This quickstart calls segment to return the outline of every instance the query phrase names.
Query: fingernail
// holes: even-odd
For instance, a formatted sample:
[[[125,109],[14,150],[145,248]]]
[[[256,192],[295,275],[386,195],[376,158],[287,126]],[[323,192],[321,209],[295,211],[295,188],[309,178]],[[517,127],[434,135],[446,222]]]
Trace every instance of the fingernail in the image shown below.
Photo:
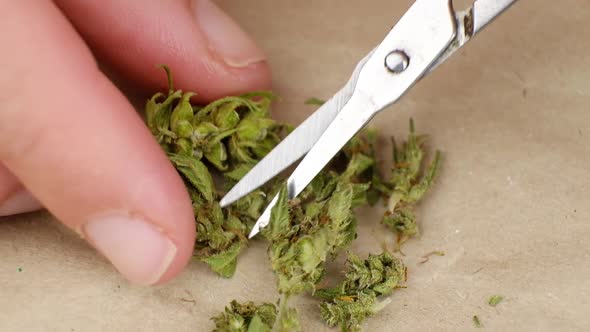
[[[29,212],[38,210],[43,206],[26,190],[22,189],[10,195],[4,202],[0,203],[0,216],[6,216]]]
[[[258,47],[249,35],[240,28],[235,21],[222,11],[219,7],[209,0],[193,0],[193,9],[197,22],[208,41],[210,49],[222,58],[227,65],[237,68],[242,68],[267,60],[264,54]]]
[[[173,242],[163,233],[152,224],[140,218],[126,215],[110,215],[90,220],[84,227],[83,232],[86,237],[115,267],[118,271],[131,281],[143,285],[151,285],[157,282],[168,269],[176,254],[177,248]]]

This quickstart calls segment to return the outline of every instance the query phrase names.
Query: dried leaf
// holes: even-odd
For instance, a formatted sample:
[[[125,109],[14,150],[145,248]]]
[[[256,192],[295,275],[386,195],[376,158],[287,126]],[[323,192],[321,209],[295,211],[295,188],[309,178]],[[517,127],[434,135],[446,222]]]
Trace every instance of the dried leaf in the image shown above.
[[[198,190],[207,202],[212,202],[215,198],[216,195],[212,177],[207,167],[200,161],[190,157],[171,154],[169,157],[176,167],[179,172]]]
[[[499,303],[503,301],[504,297],[500,295],[494,295],[490,297],[488,301],[488,304],[493,307],[497,306]]]
[[[230,278],[235,272],[237,264],[237,257],[242,248],[241,247],[240,243],[236,243],[226,250],[216,254],[206,257],[201,260],[208,264],[213,271],[226,278]]]

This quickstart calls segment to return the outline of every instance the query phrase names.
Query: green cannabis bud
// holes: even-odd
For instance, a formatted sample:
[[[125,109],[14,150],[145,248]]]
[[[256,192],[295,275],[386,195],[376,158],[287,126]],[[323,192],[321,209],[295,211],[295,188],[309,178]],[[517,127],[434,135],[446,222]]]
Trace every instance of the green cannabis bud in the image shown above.
[[[389,303],[390,299],[379,300],[378,296],[389,295],[406,280],[406,267],[400,260],[389,253],[385,252],[379,255],[370,255],[365,261],[353,254],[349,254],[344,280],[339,286],[333,288],[319,289],[314,295],[322,300],[320,307],[322,319],[331,327],[339,326],[342,332],[353,331],[360,331],[362,322],[368,317],[375,315]]]
[[[216,325],[214,332],[228,332],[269,331],[276,320],[277,312],[276,308],[274,304],[266,303],[257,306],[252,302],[248,302],[241,304],[234,300],[230,304],[230,306],[225,308],[225,311],[212,319]]]
[[[398,233],[398,245],[419,232],[413,212],[415,204],[422,199],[434,181],[441,159],[438,150],[429,168],[423,170],[425,136],[417,136],[411,119],[408,140],[399,147],[393,141],[393,167],[388,181],[381,175],[376,155],[379,137],[375,131],[367,129],[355,136],[295,199],[287,200],[287,191],[280,176],[224,209],[219,204],[220,197],[266,155],[290,132],[291,127],[270,119],[270,106],[274,96],[267,92],[251,93],[239,96],[222,98],[206,105],[196,105],[190,102],[195,93],[175,89],[170,69],[163,66],[168,78],[169,92],[155,94],[146,103],[146,122],[151,132],[183,179],[192,202],[198,232],[194,255],[222,277],[230,277],[235,273],[238,255],[246,247],[250,230],[272,198],[278,193],[278,201],[272,210],[270,224],[260,232],[269,242],[268,253],[271,267],[277,277],[279,293],[283,294],[278,304],[248,302],[241,304],[234,300],[222,313],[213,318],[216,332],[300,332],[301,328],[296,310],[288,306],[288,298],[310,290],[320,301],[321,315],[328,325],[340,327],[342,331],[359,331],[364,320],[380,311],[391,300],[379,298],[389,295],[406,280],[406,269],[402,262],[391,254],[370,255],[365,261],[350,253],[343,282],[338,287],[317,289],[326,272],[325,265],[357,237],[357,220],[353,212],[356,207],[375,204],[382,198],[387,200],[388,208],[381,222]],[[306,104],[321,105],[323,100],[309,99]]]
[[[423,171],[424,152],[422,148],[426,140],[426,136],[420,136],[416,135],[413,120],[410,120],[410,127],[408,139],[400,148],[393,140],[393,160],[394,164],[391,173],[391,177],[388,184],[392,189],[388,200],[388,207],[382,219],[382,223],[393,229],[398,235],[398,245],[402,244],[409,238],[418,234],[419,230],[413,210],[416,203],[422,199],[432,185],[438,171],[441,159],[441,155],[440,150],[436,152],[434,159],[426,171]]]
[[[272,191],[272,183],[253,192],[231,206],[223,209],[218,204],[224,190],[234,184],[247,173],[249,169],[279,143],[290,128],[269,118],[270,106],[273,96],[267,92],[251,93],[243,96],[222,98],[204,106],[194,105],[189,101],[194,93],[174,89],[172,76],[168,68],[164,66],[169,81],[169,90],[167,94],[157,93],[146,102],[146,122],[152,133],[184,180],[192,201],[197,227],[197,241],[195,247],[195,256],[200,260],[205,262],[216,272],[225,277],[231,277],[235,272],[238,255],[247,243],[247,235],[265,206],[269,203],[267,193]],[[216,178],[221,178],[221,184],[214,183]]]
[[[248,302],[241,304],[234,300],[230,304],[222,313],[217,316],[212,318],[216,326],[213,332],[294,332],[301,331],[299,322],[296,311],[291,308],[280,308],[281,312],[277,312],[277,306],[270,303],[264,303],[257,305],[252,302]],[[281,302],[278,307],[281,307]]]
[[[286,186],[282,186],[277,203],[273,208],[271,214],[271,223],[261,232],[271,243],[268,250],[272,268],[278,278],[278,289],[281,294],[293,295],[314,289],[323,276],[325,271],[324,264],[330,256],[335,254],[338,250],[348,245],[356,236],[356,220],[352,211],[354,186],[350,183],[336,181],[332,186],[330,176],[319,176],[302,194],[299,198],[291,201],[287,200],[287,193]]]
[[[377,177],[374,143],[376,139],[374,132],[364,131],[353,139],[328,167],[318,174],[296,199],[288,200],[286,186],[282,186],[277,203],[272,210],[269,224],[261,233],[271,242],[268,251],[272,269],[278,277],[278,291],[288,296],[314,290],[316,284],[324,277],[326,261],[348,246],[357,237],[356,228],[357,223],[353,209],[358,206],[366,205],[369,200],[368,195],[373,179]]]
[[[373,205],[377,203],[381,197],[387,196],[391,191],[380,172],[377,157],[377,149],[379,138],[379,133],[374,129],[370,128],[366,128],[350,140],[340,153],[348,160],[348,167],[342,176],[352,182],[359,183],[365,183],[370,186],[367,188],[365,197],[357,197],[357,205]]]

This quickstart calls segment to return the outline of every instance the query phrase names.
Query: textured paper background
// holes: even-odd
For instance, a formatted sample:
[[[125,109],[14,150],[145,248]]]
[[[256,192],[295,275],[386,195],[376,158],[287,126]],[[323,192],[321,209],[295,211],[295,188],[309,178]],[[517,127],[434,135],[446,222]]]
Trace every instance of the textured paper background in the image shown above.
[[[406,135],[408,117],[415,118],[419,131],[431,134],[431,143],[446,153],[440,180],[418,210],[423,233],[404,247],[409,271],[408,288],[395,293],[392,304],[366,324],[366,331],[473,330],[471,317],[477,313],[487,330],[527,331],[590,331],[590,206],[590,54],[590,3],[585,0],[557,1],[522,1],[464,50],[413,89],[397,106],[379,115],[372,123],[386,134]],[[208,318],[222,309],[232,298],[275,301],[274,279],[266,261],[264,244],[256,243],[241,257],[236,276],[231,280],[218,279],[201,264],[193,262],[182,275],[167,285],[148,289],[129,285],[100,257],[83,242],[44,213],[5,218],[0,223],[0,331],[209,331],[213,325]],[[314,110],[302,102],[310,96],[328,97],[346,81],[355,63],[380,40],[408,6],[411,1],[273,0],[245,1],[227,0],[219,2],[258,39],[270,56],[277,91],[284,99],[274,108],[277,117],[297,124]],[[382,242],[393,243],[393,237],[378,224],[378,211],[361,211],[361,236],[353,248],[362,253],[379,251]],[[297,302],[306,331],[323,331],[313,302],[304,297]],[[448,254],[418,266],[419,257],[433,250],[443,250]],[[489,295],[503,294],[507,299],[494,309],[485,304]]]

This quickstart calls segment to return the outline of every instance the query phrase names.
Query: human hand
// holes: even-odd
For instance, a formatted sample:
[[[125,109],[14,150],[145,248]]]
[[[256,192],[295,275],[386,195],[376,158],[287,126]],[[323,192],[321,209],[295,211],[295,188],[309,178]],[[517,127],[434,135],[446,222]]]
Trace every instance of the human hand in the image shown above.
[[[200,102],[227,95],[268,88],[270,73],[263,54],[246,34],[210,0],[161,0],[147,1],[57,0],[53,1],[25,0],[16,1],[0,0],[0,36],[2,73],[0,77],[0,217],[45,208],[66,225],[83,237],[109,260],[130,281],[146,285],[165,282],[179,273],[191,258],[195,237],[195,224],[190,200],[182,181],[139,116],[124,96],[99,69],[91,52],[152,92],[167,86],[156,64],[166,64],[172,68],[177,88],[198,92]]]

